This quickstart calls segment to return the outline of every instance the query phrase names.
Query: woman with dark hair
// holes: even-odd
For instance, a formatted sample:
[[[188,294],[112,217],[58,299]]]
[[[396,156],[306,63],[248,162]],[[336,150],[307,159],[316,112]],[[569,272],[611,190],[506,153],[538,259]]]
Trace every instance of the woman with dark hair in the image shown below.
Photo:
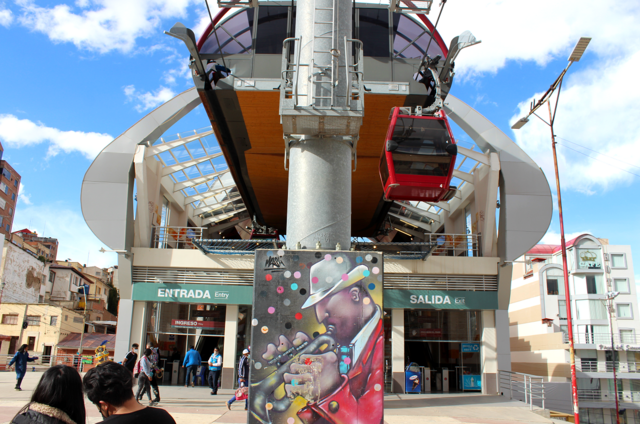
[[[16,383],[15,390],[20,391],[22,381],[26,373],[27,366],[27,362],[32,362],[39,358],[35,357],[30,358],[27,350],[28,344],[23,344],[16,353],[12,359],[9,364],[10,368],[15,362],[15,369],[17,381]]]
[[[86,414],[82,389],[82,381],[80,376],[74,368],[64,365],[58,365],[50,368],[44,373],[32,395],[30,402],[12,419],[11,424],[86,424]]]

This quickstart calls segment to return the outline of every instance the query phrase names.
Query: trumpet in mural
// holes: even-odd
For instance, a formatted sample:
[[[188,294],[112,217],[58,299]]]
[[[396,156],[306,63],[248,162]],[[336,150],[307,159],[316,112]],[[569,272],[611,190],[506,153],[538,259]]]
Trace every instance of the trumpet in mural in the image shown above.
[[[266,269],[256,269],[254,330],[252,344],[254,352],[261,352],[261,357],[253,363],[250,391],[250,422],[266,424],[317,423],[382,423],[383,385],[383,369],[382,282],[382,258],[380,254],[361,254],[357,252],[259,252],[256,258],[257,264],[264,260]]]

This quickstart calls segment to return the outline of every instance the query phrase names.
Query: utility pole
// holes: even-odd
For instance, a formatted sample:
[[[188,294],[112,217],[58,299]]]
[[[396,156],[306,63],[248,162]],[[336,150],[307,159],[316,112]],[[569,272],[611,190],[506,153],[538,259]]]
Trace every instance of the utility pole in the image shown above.
[[[617,381],[616,358],[616,352],[614,340],[614,336],[612,323],[613,305],[613,300],[618,296],[619,292],[608,292],[605,299],[608,313],[609,317],[610,333],[612,354],[613,372],[614,387],[614,391],[616,414],[616,424],[620,424],[619,408],[618,391]]]

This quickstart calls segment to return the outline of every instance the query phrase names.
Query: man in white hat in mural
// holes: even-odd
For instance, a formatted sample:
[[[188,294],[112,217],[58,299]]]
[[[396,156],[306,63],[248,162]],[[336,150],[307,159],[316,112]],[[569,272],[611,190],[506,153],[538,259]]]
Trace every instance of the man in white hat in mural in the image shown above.
[[[305,383],[311,383],[316,401],[309,401],[306,406],[298,411],[298,417],[305,423],[360,423],[377,424],[382,423],[384,373],[383,369],[384,347],[383,327],[380,308],[375,304],[363,283],[368,268],[364,265],[357,265],[345,254],[333,254],[331,260],[323,260],[313,265],[310,270],[310,294],[301,309],[314,307],[317,321],[325,326],[327,333],[338,343],[338,349],[317,355],[301,355],[301,364],[292,364],[288,373],[284,375],[285,390],[290,397],[301,393],[305,390]],[[291,343],[284,336],[280,336],[280,351],[311,339],[304,333],[298,332]],[[317,375],[310,371],[310,367],[303,365],[308,358],[311,362],[320,361],[323,370]],[[269,344],[262,358],[271,359],[278,349],[274,344]]]

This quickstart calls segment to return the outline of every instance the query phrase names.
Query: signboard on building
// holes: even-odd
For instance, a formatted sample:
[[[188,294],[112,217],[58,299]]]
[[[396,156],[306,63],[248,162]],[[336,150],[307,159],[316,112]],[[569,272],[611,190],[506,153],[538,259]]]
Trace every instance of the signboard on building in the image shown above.
[[[200,329],[220,327],[218,328],[224,328],[224,323],[212,321],[190,320],[172,319],[171,326],[175,328],[196,328]]]
[[[229,304],[250,305],[252,301],[253,291],[251,286],[214,285],[204,284],[180,284],[158,283],[133,283],[132,300],[137,301],[170,302],[209,304]]]
[[[480,352],[480,344],[478,343],[461,343],[461,352],[464,353],[473,353]]]
[[[477,310],[498,309],[498,296],[496,291],[464,291],[442,290],[418,290],[412,289],[408,290],[384,289],[384,308],[415,309],[468,309]]]

